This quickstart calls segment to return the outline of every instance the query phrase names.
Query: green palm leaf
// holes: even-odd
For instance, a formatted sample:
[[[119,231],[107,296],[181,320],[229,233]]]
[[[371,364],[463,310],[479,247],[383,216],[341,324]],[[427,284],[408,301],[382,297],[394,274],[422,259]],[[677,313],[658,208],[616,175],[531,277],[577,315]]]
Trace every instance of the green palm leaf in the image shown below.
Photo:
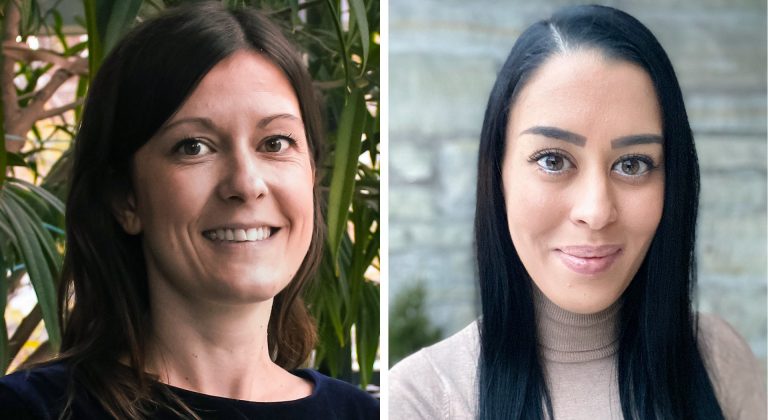
[[[61,341],[61,336],[57,321],[56,290],[56,278],[60,269],[60,257],[56,248],[55,241],[44,227],[43,222],[30,205],[20,195],[17,187],[10,183],[6,183],[5,188],[0,196],[0,217],[11,230],[14,240],[11,245],[19,256],[30,277],[31,282],[41,308],[46,329],[50,340],[54,347],[58,348]]]

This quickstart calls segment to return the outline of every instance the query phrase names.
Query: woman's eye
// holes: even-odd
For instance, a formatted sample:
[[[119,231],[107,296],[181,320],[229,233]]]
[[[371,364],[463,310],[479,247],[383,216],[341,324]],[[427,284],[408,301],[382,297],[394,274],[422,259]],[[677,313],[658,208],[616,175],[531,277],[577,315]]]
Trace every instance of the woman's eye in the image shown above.
[[[175,147],[176,152],[180,153],[186,156],[196,156],[208,153],[210,149],[206,144],[201,141],[197,139],[185,139],[177,144],[176,149]]]
[[[641,157],[630,157],[622,159],[615,164],[613,170],[618,172],[619,174],[627,176],[639,176],[643,175],[652,169],[652,163]]]
[[[556,154],[547,154],[537,159],[537,164],[544,170],[548,172],[560,172],[569,169],[573,166],[569,160],[563,156]]]
[[[262,150],[269,153],[277,153],[283,151],[288,148],[292,144],[292,140],[290,138],[279,136],[281,137],[276,137],[268,138],[262,145]]]

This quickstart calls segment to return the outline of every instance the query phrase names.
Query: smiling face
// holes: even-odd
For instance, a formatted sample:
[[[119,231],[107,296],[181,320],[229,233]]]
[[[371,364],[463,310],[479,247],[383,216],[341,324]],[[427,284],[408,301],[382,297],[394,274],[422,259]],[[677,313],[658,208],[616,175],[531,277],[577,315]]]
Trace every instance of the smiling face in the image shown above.
[[[502,174],[509,229],[513,243],[521,260],[536,286],[552,301],[563,309],[578,313],[595,313],[608,307],[620,297],[641,265],[661,218],[664,188],[662,122],[657,98],[650,78],[641,68],[628,62],[606,59],[597,51],[579,51],[550,57],[537,71],[520,93],[510,112]]]
[[[253,302],[271,299],[290,282],[308,251],[313,231],[313,195],[314,173],[298,100],[290,83],[280,69],[262,55],[249,51],[240,51],[217,64],[204,78],[177,112],[133,157],[133,192],[118,217],[129,234],[141,233],[150,286],[174,290],[182,295],[222,302]]]

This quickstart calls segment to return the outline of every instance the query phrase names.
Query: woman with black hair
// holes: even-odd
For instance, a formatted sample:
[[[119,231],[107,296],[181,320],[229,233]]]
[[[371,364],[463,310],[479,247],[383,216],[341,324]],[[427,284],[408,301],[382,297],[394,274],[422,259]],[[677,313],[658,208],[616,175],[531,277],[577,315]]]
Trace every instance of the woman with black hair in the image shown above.
[[[692,312],[691,294],[695,281],[694,243],[699,187],[699,174],[695,148],[680,89],[671,63],[651,32],[633,17],[606,6],[569,7],[528,28],[518,39],[497,78],[488,103],[480,142],[475,231],[475,244],[483,316],[457,334],[402,361],[390,373],[392,419],[437,418],[524,419],[765,419],[765,390],[762,371],[746,343],[724,321]]]
[[[74,165],[66,211],[67,245],[59,299],[64,335],[58,360],[0,379],[0,412],[3,418],[79,419],[246,418],[378,418],[378,401],[352,386],[302,367],[315,344],[314,326],[300,295],[319,262],[323,239],[316,170],[323,142],[319,108],[303,60],[274,24],[251,9],[228,10],[219,3],[203,2],[175,8],[138,26],[113,49],[92,83],[74,148]]]

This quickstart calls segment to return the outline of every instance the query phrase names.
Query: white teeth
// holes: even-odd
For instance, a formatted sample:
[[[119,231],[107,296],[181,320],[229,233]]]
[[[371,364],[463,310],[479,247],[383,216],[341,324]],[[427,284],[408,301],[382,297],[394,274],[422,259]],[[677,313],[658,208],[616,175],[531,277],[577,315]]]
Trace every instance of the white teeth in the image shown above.
[[[271,236],[271,229],[268,227],[258,227],[260,228],[240,229],[223,229],[225,228],[204,232],[205,236],[212,240],[236,242],[243,242],[247,241],[251,242],[265,240]]]
[[[254,241],[258,239],[257,232],[257,231],[261,229],[250,228],[252,229],[248,229],[246,233],[248,242],[249,241]]]

